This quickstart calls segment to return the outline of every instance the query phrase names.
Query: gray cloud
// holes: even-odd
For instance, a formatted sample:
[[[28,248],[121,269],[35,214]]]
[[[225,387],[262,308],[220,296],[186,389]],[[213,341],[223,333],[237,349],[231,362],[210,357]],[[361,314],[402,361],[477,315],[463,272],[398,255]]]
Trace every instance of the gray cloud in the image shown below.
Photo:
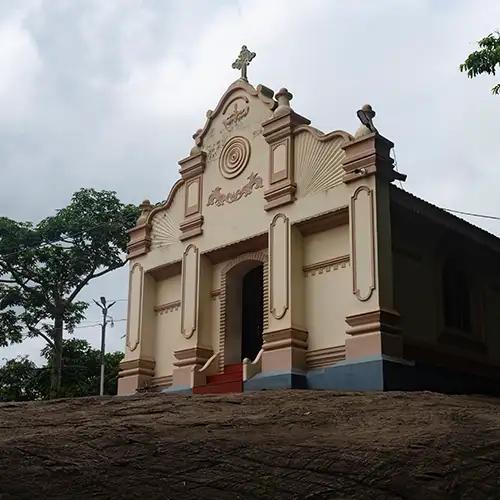
[[[72,192],[84,186],[116,190],[123,201],[162,200],[177,177],[177,161],[190,151],[192,133],[203,124],[206,110],[214,107],[226,87],[238,76],[230,67],[243,41],[258,54],[250,69],[250,80],[277,89],[285,85],[294,93],[293,107],[323,130],[357,128],[355,110],[368,101],[375,107],[379,131],[395,142],[400,170],[408,174],[407,189],[439,205],[471,211],[500,215],[497,192],[500,151],[496,111],[500,101],[488,93],[494,81],[486,77],[470,81],[457,68],[480,37],[498,28],[500,6],[496,0],[476,2],[458,1],[383,0],[376,2],[293,1],[287,0],[226,2],[101,0],[27,0],[15,2],[0,2],[0,214],[18,219],[37,220],[67,203]],[[88,287],[85,296],[127,297],[125,269]],[[40,345],[29,343],[0,351],[0,358],[23,351],[35,356]],[[123,322],[110,339],[110,349],[123,348]],[[97,345],[98,329],[79,329],[80,334]],[[473,221],[500,235],[500,223]],[[118,304],[115,315],[125,318],[125,302]],[[98,310],[90,309],[89,320],[98,318]]]

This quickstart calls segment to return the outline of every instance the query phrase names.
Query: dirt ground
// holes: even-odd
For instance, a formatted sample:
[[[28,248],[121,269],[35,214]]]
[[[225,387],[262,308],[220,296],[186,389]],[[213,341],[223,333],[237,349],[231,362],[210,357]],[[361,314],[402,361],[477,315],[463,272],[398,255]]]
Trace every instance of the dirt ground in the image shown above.
[[[373,498],[456,499],[500,498],[500,400],[481,396],[449,396],[431,393],[373,393],[363,394],[310,391],[277,391],[217,396],[189,396],[150,394],[131,397],[88,398],[47,402],[0,404],[0,499],[22,498],[219,499],[368,499]]]

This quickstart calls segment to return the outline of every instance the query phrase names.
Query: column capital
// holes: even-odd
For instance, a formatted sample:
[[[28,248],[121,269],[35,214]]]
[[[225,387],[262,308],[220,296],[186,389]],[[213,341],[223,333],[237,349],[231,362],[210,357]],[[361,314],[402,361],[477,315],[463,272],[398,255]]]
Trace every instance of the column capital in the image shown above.
[[[195,151],[195,152],[189,156],[179,161],[180,168],[179,172],[184,180],[190,179],[200,175],[204,172],[206,164],[206,153],[202,151]]]
[[[266,201],[265,210],[270,210],[294,202],[296,189],[294,167],[294,129],[301,125],[307,125],[311,122],[306,118],[294,112],[289,105],[291,95],[286,89],[282,89],[278,94],[280,104],[276,109],[273,117],[262,123],[263,136],[269,145],[269,186],[263,195]]]
[[[390,156],[390,152],[395,143],[375,132],[354,139],[343,146],[346,155],[343,162],[343,168],[345,173],[343,177],[344,183],[352,182],[364,177],[374,175],[389,182],[396,180],[404,181],[407,176],[394,170],[394,161]]]

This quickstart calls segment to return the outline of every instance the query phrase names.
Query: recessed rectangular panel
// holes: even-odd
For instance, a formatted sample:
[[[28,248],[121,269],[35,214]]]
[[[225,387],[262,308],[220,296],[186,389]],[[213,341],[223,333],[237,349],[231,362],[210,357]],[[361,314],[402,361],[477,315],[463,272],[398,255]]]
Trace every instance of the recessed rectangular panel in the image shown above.
[[[198,249],[193,245],[189,245],[186,249],[183,256],[182,271],[182,287],[181,310],[181,332],[184,337],[189,338],[192,336],[197,326],[198,304],[199,258]]]
[[[127,325],[127,346],[132,351],[136,349],[140,341],[141,318],[142,308],[143,284],[143,268],[139,263],[135,263],[132,267],[129,278],[128,318]]]
[[[288,162],[287,145],[286,141],[272,147],[272,160],[271,183],[276,182],[280,180],[286,179],[288,174]]]
[[[199,190],[200,192],[200,178],[196,178],[196,179],[189,181],[186,186],[186,210],[185,215],[188,216],[198,212],[199,211],[200,201]]]
[[[272,315],[277,319],[281,319],[285,314],[288,308],[289,300],[289,220],[284,214],[278,214],[274,218],[271,224],[270,229],[270,310]]]
[[[375,251],[373,201],[373,191],[364,186],[357,189],[352,198],[351,203],[351,208],[352,220],[351,224],[352,240],[352,254],[353,292],[360,301],[365,301],[370,298],[375,287]]]

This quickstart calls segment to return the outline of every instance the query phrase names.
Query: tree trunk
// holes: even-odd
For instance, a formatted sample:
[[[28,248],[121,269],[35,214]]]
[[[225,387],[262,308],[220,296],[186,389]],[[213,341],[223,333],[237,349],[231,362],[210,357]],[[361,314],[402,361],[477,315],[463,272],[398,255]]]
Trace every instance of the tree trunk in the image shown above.
[[[61,388],[62,368],[62,359],[63,337],[63,316],[58,314],[54,320],[54,346],[52,352],[52,365],[51,372],[50,399],[58,397]]]

